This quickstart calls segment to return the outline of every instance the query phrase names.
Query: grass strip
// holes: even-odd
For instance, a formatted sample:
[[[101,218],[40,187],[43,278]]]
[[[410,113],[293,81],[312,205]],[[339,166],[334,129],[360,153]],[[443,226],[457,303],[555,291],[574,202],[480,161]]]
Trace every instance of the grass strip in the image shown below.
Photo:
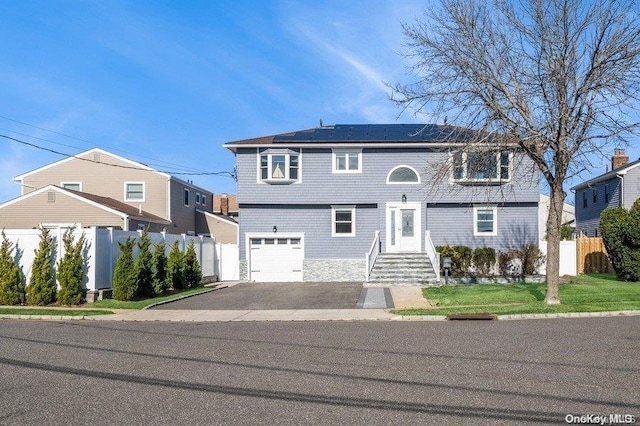
[[[196,288],[176,291],[172,291],[164,295],[146,299],[130,301],[120,301],[112,299],[107,299],[96,301],[91,305],[96,308],[113,309],[130,309],[139,310],[151,305],[180,299],[186,297],[208,292],[215,290],[209,287],[200,287]]]
[[[0,315],[19,315],[38,316],[36,315],[45,316],[89,316],[113,314],[113,312],[108,310],[75,309],[58,309],[44,308],[22,307],[16,307],[8,308],[0,307]]]
[[[481,284],[427,288],[423,289],[423,295],[435,305],[435,309],[412,309],[394,310],[393,312],[400,315],[437,315],[487,313],[499,315],[518,314],[541,314],[640,310],[640,282],[634,283],[617,281],[615,274],[585,274],[574,277],[567,282],[560,284],[559,291],[561,304],[551,306],[544,304],[546,283],[502,284]]]

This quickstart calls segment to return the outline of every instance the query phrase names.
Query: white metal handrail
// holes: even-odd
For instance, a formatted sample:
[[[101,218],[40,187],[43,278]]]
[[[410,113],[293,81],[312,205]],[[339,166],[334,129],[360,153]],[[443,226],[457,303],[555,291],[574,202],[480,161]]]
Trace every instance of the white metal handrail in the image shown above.
[[[433,266],[436,277],[437,282],[441,281],[440,280],[440,254],[436,250],[434,245],[430,237],[430,232],[428,229],[425,234],[425,249],[428,256]]]
[[[371,247],[369,251],[366,255],[366,272],[365,277],[367,282],[369,281],[372,270],[378,255],[380,252],[380,231],[375,231],[374,240]]]

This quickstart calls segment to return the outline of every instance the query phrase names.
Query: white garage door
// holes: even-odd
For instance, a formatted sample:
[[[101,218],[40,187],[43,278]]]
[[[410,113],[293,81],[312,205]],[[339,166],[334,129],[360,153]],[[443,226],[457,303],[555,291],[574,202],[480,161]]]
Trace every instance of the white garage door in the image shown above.
[[[301,238],[250,238],[250,280],[257,282],[289,282],[302,281],[302,270],[304,255]]]

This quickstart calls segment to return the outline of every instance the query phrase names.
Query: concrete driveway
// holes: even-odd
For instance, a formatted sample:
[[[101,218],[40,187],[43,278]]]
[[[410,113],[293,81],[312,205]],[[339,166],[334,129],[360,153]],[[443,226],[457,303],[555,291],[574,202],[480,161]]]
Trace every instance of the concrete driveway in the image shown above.
[[[302,283],[239,283],[211,292],[155,307],[152,309],[165,310],[280,310],[303,309],[355,309],[363,288],[362,282],[336,283],[322,283],[304,282]]]

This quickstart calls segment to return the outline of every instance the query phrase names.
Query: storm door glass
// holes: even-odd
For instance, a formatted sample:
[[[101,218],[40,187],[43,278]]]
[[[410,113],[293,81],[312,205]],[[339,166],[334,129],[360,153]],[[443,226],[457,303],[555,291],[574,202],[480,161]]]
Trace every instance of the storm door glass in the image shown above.
[[[402,210],[402,237],[414,237],[414,210]]]

